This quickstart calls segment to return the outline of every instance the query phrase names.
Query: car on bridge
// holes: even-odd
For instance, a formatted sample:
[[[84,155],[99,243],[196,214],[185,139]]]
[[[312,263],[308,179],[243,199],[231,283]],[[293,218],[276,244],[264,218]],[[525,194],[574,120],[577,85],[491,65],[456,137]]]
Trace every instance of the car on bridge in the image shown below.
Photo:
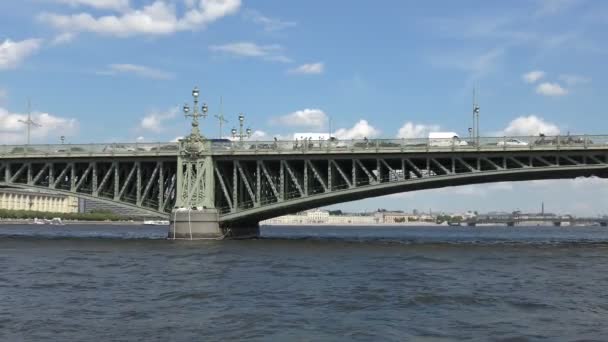
[[[11,151],[10,153],[12,154],[16,154],[35,153],[42,153],[43,151],[38,150],[31,147],[24,147],[18,146],[20,147],[14,147]]]
[[[153,147],[149,150],[152,152],[155,152],[160,151],[158,152],[167,151],[178,151],[179,149],[179,147],[177,143],[175,144],[162,145],[157,147]]]
[[[461,140],[457,133],[453,132],[430,132],[428,138],[428,142],[429,146],[436,147],[444,147],[461,146],[465,146],[469,145],[467,141]]]
[[[130,152],[140,152],[145,151],[145,149],[131,145],[113,143],[109,145],[108,145],[103,148],[103,152],[123,153]]]
[[[541,134],[538,139],[533,143],[536,145],[586,145],[593,144],[593,141],[587,138],[584,138],[580,136],[571,136],[569,135],[561,137],[548,137],[543,134]]]
[[[527,146],[530,144],[526,142],[518,139],[512,138],[506,138],[508,139],[501,140],[497,142],[497,146]]]
[[[74,152],[79,153],[86,152],[86,150],[84,148],[75,146],[70,146],[66,147],[62,147],[54,151],[57,153],[70,153]]]

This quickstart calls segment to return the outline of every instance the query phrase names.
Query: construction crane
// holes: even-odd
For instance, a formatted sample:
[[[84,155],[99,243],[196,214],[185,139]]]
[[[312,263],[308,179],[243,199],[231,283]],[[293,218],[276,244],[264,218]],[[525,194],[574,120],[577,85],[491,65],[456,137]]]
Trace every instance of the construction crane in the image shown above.
[[[32,126],[37,127],[41,127],[41,125],[35,122],[31,119],[31,102],[28,98],[28,116],[27,120],[23,120],[19,119],[18,122],[20,122],[26,125],[27,127],[27,145],[30,145],[31,130]]]

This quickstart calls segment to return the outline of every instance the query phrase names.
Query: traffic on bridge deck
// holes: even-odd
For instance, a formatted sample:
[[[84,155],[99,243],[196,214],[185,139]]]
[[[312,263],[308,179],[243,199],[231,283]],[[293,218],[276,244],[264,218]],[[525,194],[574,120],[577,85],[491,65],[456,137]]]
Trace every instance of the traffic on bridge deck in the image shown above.
[[[489,137],[471,138],[426,138],[404,139],[370,139],[340,140],[333,138],[325,140],[321,139],[297,139],[290,141],[233,141],[226,139],[211,139],[204,142],[204,148],[208,153],[216,155],[228,154],[293,153],[365,153],[422,152],[442,152],[451,151],[464,152],[509,150],[510,151],[575,149],[605,149],[608,145],[608,135],[568,135],[562,136]],[[176,156],[179,152],[179,142],[159,142],[157,143],[131,143],[85,144],[31,145],[0,145],[0,158],[29,157],[66,156],[80,157],[85,156]]]

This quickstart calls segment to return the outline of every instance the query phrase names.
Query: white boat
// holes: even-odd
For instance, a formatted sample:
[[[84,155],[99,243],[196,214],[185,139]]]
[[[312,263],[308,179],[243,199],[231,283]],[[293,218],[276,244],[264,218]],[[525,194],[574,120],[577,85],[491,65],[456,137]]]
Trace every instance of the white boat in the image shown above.
[[[145,225],[168,225],[171,223],[167,220],[144,220],[143,223]]]
[[[61,218],[56,217],[49,220],[48,219],[48,223],[52,225],[64,225],[64,224],[61,219]]]

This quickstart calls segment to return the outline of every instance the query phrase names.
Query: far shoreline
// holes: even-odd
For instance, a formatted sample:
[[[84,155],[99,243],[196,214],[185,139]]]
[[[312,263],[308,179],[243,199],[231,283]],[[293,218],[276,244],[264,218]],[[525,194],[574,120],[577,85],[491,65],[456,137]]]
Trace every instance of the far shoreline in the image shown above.
[[[143,221],[98,221],[76,220],[62,220],[62,225],[118,225],[131,225],[135,226],[140,225],[145,225]],[[0,220],[0,226],[11,225],[21,225],[44,226],[50,226],[53,224],[35,224],[32,219],[24,219],[20,220]],[[164,225],[158,225],[161,226],[166,226]],[[148,226],[153,226],[152,224]]]

